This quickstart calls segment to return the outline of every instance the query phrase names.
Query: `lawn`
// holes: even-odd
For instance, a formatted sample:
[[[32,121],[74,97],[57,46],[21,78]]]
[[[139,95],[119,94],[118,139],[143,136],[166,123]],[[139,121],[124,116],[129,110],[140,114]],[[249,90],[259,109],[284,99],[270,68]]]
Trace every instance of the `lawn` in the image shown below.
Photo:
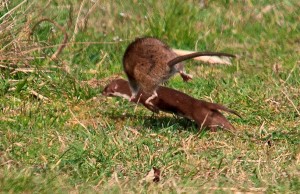
[[[7,193],[149,193],[230,193],[241,192],[264,193],[297,193],[300,189],[300,56],[300,2],[296,0],[249,0],[245,1],[225,0],[150,1],[126,0],[107,1],[93,0],[70,1],[66,0],[2,0],[0,4],[0,162],[0,193]],[[184,92],[196,98],[222,104],[239,112],[242,118],[223,113],[235,127],[236,131],[219,130],[215,132],[207,130],[199,131],[194,122],[165,113],[155,115],[141,106],[136,107],[125,99],[103,97],[100,92],[113,77],[125,77],[122,66],[122,56],[128,44],[136,38],[143,36],[153,36],[161,39],[173,48],[189,50],[228,52],[237,56],[230,65],[211,65],[190,60],[186,62],[186,70],[195,78],[187,84],[177,75],[169,80],[167,86]],[[144,179],[154,166],[161,171],[160,181],[156,183]]]

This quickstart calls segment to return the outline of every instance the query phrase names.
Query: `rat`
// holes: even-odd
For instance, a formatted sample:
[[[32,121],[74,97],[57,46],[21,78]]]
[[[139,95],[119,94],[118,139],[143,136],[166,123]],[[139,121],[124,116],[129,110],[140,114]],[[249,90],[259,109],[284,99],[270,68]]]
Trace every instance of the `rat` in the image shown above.
[[[228,108],[220,104],[212,103],[201,100],[196,99],[182,92],[169,88],[163,86],[159,86],[157,90],[158,97],[152,100],[154,106],[152,106],[146,103],[148,96],[144,93],[139,92],[135,98],[130,101],[143,104],[147,108],[153,112],[158,113],[161,111],[170,113],[190,119],[195,121],[200,129],[207,127],[213,131],[215,131],[219,127],[231,130],[235,129],[234,127],[225,117],[219,110],[228,112],[236,115],[241,117],[236,111],[228,109]],[[130,100],[131,98],[131,91],[130,87],[129,82],[123,79],[119,78],[111,81],[103,90],[102,95],[107,96],[115,96],[124,98]]]
[[[134,99],[137,95],[140,89],[149,96],[145,103],[150,105],[154,105],[150,101],[157,97],[157,93],[156,91],[159,85],[166,81],[171,77],[178,72],[185,82],[193,78],[188,74],[184,70],[184,64],[180,62],[185,60],[201,56],[220,56],[235,57],[234,55],[225,53],[215,52],[197,52],[181,56],[178,56],[168,45],[164,43],[160,40],[156,38],[150,37],[145,37],[143,38],[138,38],[130,44],[125,51],[123,58],[123,67],[128,79],[130,87],[132,94],[130,100]]]

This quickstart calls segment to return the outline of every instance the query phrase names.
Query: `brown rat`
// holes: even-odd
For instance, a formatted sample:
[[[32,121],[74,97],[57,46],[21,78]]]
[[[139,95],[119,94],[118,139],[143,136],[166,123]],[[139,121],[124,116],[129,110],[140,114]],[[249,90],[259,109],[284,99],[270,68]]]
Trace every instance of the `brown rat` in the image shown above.
[[[148,37],[145,38],[138,38],[130,44],[127,48],[123,57],[123,66],[129,82],[132,93],[130,100],[135,98],[140,89],[149,96],[145,103],[152,105],[150,100],[154,99],[157,95],[156,91],[159,85],[168,80],[172,76],[178,72],[185,82],[192,78],[189,74],[185,73],[184,68],[184,64],[179,62],[196,57],[203,56],[219,56],[236,57],[233,55],[225,53],[211,52],[197,52],[181,56],[177,56],[175,52],[159,39]]]
[[[144,104],[143,105],[147,108],[152,111],[158,113],[160,110],[166,112],[175,114],[195,121],[200,129],[207,127],[214,131],[219,127],[231,130],[235,129],[225,117],[218,111],[220,110],[232,113],[240,117],[240,115],[235,111],[229,109],[222,105],[208,102],[201,100],[196,99],[186,94],[176,90],[167,87],[159,86],[157,90],[158,97],[152,100],[153,106],[146,103],[148,96],[144,93],[139,92],[132,102]],[[125,98],[129,100],[131,96],[131,92],[129,84],[126,80],[122,79],[115,79],[108,84],[103,91],[102,94],[106,96],[117,96]]]

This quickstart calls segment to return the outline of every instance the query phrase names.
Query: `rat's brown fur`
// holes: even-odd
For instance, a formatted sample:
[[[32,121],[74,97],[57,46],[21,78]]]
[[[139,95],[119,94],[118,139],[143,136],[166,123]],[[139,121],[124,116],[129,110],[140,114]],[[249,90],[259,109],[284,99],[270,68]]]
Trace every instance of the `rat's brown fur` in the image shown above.
[[[128,46],[125,52],[123,59],[123,66],[129,82],[132,93],[131,100],[135,98],[140,89],[149,96],[145,103],[152,105],[150,100],[154,99],[157,95],[156,91],[159,85],[168,80],[172,76],[178,72],[179,72],[184,81],[187,81],[193,77],[185,73],[184,68],[184,64],[179,62],[189,59],[200,56],[223,56],[234,57],[234,55],[229,54],[225,53],[209,52],[197,52],[190,54],[182,56],[178,56],[175,52],[164,43],[158,39],[149,37],[147,38],[138,38]]]
[[[176,90],[161,86],[157,90],[158,97],[152,100],[153,106],[149,106],[146,102],[148,96],[144,93],[138,93],[137,97],[132,100],[134,102],[143,104],[147,108],[152,111],[157,113],[161,111],[172,113],[195,121],[200,129],[207,127],[208,128],[214,131],[219,127],[231,130],[235,129],[225,117],[218,111],[220,110],[232,113],[240,117],[240,115],[235,111],[231,110],[227,108],[222,105],[208,102],[201,100],[196,99]],[[118,96],[130,99],[131,91],[128,82],[123,79],[115,79],[108,84],[103,91],[102,94],[106,96]]]

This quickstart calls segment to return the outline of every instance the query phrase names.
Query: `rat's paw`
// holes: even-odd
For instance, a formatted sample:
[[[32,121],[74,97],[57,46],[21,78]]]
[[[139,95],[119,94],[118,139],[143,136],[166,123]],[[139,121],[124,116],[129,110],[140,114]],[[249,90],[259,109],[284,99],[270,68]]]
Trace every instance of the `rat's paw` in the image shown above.
[[[145,106],[150,110],[155,113],[159,113],[159,109],[150,101],[153,100],[157,97],[157,94],[155,93],[145,101]]]

